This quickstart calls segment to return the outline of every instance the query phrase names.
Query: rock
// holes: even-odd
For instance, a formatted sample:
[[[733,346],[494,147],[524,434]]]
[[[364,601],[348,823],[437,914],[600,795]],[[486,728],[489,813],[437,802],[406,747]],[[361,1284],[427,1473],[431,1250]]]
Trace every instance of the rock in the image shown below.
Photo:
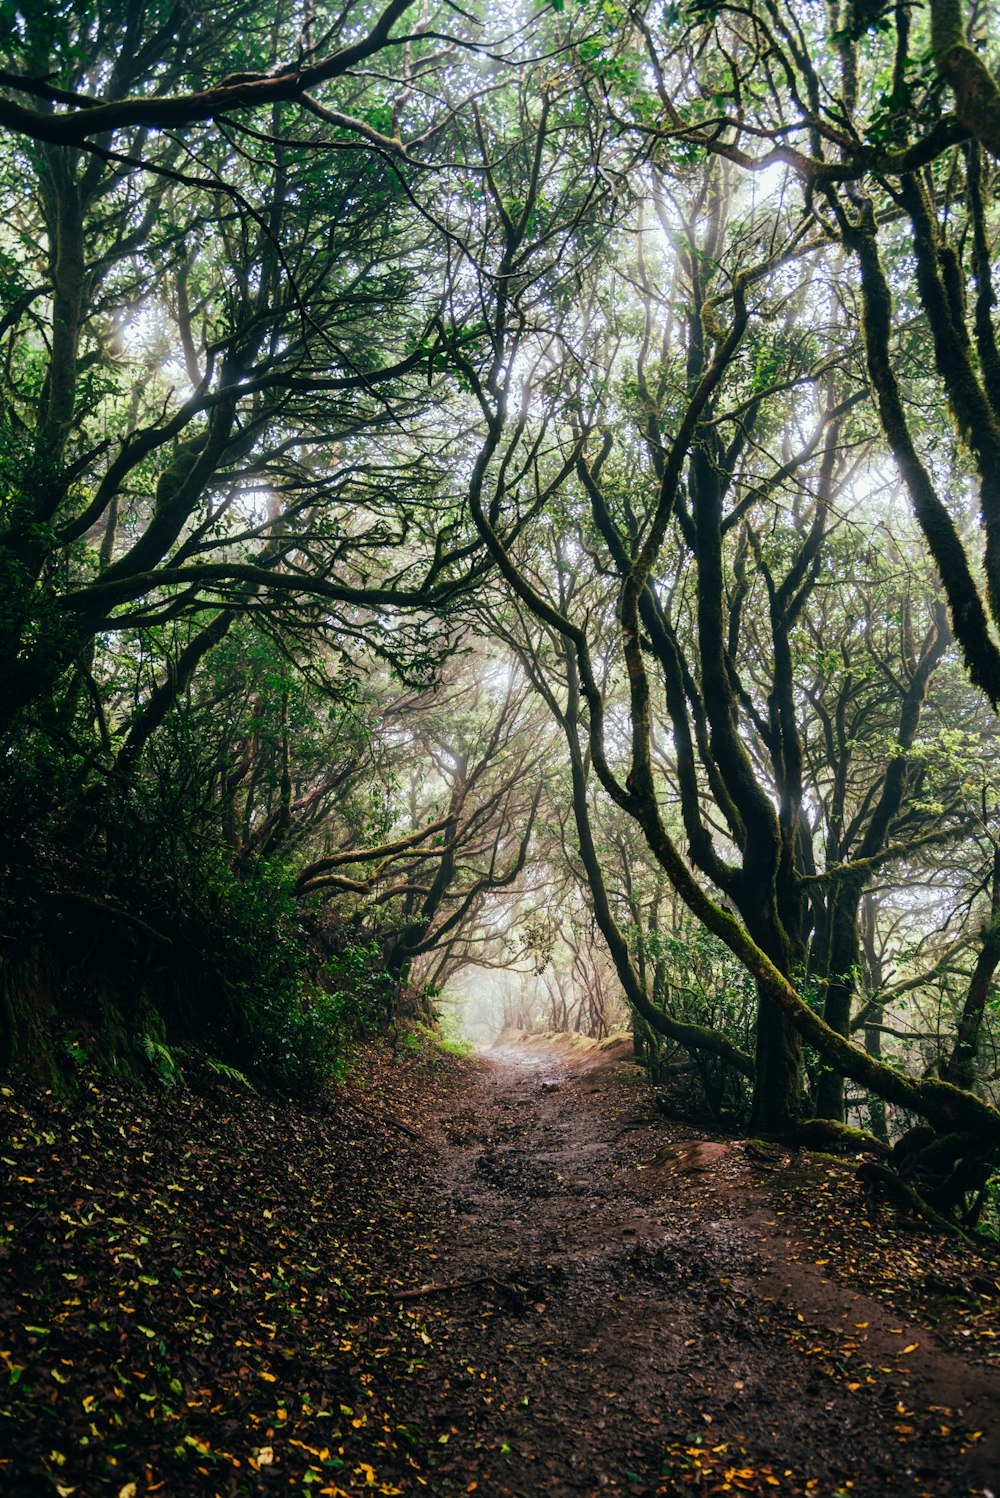
[[[716,1141],[689,1141],[689,1142],[669,1144],[660,1148],[649,1163],[648,1168],[660,1169],[673,1174],[686,1175],[711,1170],[724,1162],[730,1154],[731,1145]]]

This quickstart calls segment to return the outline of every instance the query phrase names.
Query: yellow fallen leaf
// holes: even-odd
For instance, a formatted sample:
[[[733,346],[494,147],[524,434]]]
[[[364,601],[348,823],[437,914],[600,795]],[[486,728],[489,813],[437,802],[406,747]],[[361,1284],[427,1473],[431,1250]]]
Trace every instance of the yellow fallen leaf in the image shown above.
[[[254,1458],[259,1466],[268,1466],[274,1463],[274,1457],[273,1448],[268,1445],[257,1450],[254,1454]]]
[[[907,1355],[915,1351],[919,1348],[920,1344],[915,1342],[902,1349],[902,1351],[899,1356]]]
[[[318,1448],[313,1448],[298,1440],[294,1439],[289,1439],[288,1444],[293,1447],[300,1449],[310,1455],[322,1460],[330,1454],[325,1448],[322,1452]]]
[[[137,1486],[135,1482],[128,1482],[121,1487],[119,1491],[118,1498],[136,1498],[137,1490]]]

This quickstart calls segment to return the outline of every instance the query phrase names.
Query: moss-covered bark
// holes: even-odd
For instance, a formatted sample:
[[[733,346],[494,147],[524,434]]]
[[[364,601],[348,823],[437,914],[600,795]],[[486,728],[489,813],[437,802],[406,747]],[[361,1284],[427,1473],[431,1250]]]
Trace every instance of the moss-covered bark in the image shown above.
[[[930,0],[932,54],[939,77],[953,89],[957,116],[962,125],[993,155],[1000,157],[1000,89],[986,65],[967,40],[962,0]]]

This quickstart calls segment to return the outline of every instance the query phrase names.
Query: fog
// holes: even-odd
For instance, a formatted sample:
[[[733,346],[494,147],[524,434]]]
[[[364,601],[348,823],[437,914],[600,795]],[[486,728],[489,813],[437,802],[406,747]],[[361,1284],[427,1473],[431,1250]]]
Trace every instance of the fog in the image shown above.
[[[547,1014],[547,996],[543,980],[536,972],[517,969],[500,969],[471,963],[450,979],[436,1001],[445,1029],[459,1039],[478,1047],[489,1046],[507,1025],[523,1028],[544,1028]]]

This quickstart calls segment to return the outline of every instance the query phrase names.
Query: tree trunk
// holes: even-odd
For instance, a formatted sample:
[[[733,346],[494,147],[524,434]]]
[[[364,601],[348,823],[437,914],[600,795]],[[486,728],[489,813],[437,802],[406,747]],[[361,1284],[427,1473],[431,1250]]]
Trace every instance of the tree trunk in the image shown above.
[[[833,910],[831,916],[831,944],[829,974],[823,1011],[827,1024],[840,1035],[850,1038],[851,1012],[860,957],[858,918],[861,895],[861,889],[850,884],[833,894]],[[816,1093],[816,1116],[840,1122],[845,1122],[845,1079],[842,1073],[825,1063],[820,1071]]]
[[[990,920],[983,933],[983,942],[968,989],[953,1049],[941,1072],[943,1080],[963,1088],[971,1088],[975,1079],[975,1065],[986,1006],[995,972],[1000,962],[1000,848],[996,848],[993,860],[993,881]]]
[[[868,1102],[869,1124],[872,1133],[879,1139],[887,1143],[889,1138],[886,1107],[883,1098],[873,1093]],[[879,1061],[882,1055],[882,1032],[880,1023],[876,1022],[865,1027],[865,1044],[867,1053]],[[875,1016],[876,1021],[880,1021],[881,1013],[877,1012]]]
[[[798,1034],[788,1019],[758,986],[758,1013],[756,1037],[756,1070],[749,1126],[751,1133],[762,1136],[784,1134],[799,1122],[801,1098],[801,1046]]]

